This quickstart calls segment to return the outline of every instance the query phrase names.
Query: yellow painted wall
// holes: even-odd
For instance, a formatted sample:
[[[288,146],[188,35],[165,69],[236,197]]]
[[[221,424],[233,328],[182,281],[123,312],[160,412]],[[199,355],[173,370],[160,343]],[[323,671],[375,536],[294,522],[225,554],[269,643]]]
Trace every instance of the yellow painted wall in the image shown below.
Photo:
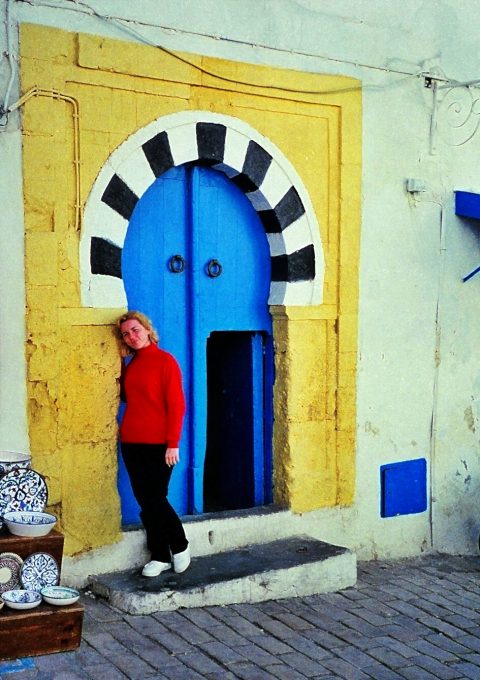
[[[59,517],[69,555],[114,542],[120,536],[120,513],[116,482],[116,428],[118,359],[111,324],[121,310],[82,309],[79,288],[79,245],[82,223],[77,221],[98,173],[113,150],[139,128],[164,115],[186,110],[207,110],[241,118],[271,140],[292,163],[308,190],[319,221],[326,260],[325,304],[314,307],[272,307],[276,353],[274,456],[275,500],[299,512],[353,502],[355,481],[355,399],[361,156],[361,93],[358,81],[334,76],[323,76],[184,54],[189,63],[155,48],[34,25],[21,26],[21,91],[29,94],[22,109],[26,246],[28,400],[31,450],[34,468],[47,477],[50,507]],[[80,184],[77,204],[74,148],[78,150]],[[75,134],[74,116],[77,104],[79,135]]]

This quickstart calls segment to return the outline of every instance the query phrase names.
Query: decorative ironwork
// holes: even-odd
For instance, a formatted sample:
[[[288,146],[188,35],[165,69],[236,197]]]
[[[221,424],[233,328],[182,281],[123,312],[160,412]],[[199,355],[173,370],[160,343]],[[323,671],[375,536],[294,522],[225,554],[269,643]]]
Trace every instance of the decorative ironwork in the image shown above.
[[[433,84],[433,107],[430,134],[430,153],[435,154],[437,138],[441,138],[443,142],[450,146],[457,147],[468,143],[475,135],[480,126],[480,93],[476,87],[477,81],[473,83],[450,83],[445,85]]]

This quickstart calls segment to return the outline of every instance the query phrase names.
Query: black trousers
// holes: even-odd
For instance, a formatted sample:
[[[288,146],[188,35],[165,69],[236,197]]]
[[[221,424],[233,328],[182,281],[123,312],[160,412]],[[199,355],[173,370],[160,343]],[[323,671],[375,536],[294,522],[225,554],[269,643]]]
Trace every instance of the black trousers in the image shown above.
[[[141,509],[140,516],[146,532],[147,546],[151,554],[151,559],[167,563],[171,561],[171,555],[181,552],[187,548],[188,542],[181,522],[175,511],[167,500],[168,486],[173,469],[166,464],[165,460],[166,444],[121,443],[122,454],[129,477],[134,495]]]

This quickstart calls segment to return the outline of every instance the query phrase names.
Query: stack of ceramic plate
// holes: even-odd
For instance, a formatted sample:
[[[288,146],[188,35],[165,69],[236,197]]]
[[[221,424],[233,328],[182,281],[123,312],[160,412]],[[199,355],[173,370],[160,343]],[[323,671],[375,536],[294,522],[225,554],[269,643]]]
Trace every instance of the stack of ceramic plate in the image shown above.
[[[43,512],[47,504],[48,496],[47,486],[43,477],[37,472],[29,467],[17,467],[5,473],[0,477],[0,529],[3,522],[3,516],[8,512]]]
[[[0,555],[0,596],[5,592],[14,589],[21,588],[21,583],[20,574],[23,563],[22,558],[16,554],[11,552],[2,552]]]
[[[23,560],[16,553],[4,552],[0,554],[0,596],[10,608],[28,608],[39,605],[42,599],[40,593],[45,591],[46,595],[43,599],[49,602],[53,599],[55,605],[68,605],[78,600],[80,593],[72,589],[58,587],[60,573],[58,564],[51,554],[39,552],[33,553]]]

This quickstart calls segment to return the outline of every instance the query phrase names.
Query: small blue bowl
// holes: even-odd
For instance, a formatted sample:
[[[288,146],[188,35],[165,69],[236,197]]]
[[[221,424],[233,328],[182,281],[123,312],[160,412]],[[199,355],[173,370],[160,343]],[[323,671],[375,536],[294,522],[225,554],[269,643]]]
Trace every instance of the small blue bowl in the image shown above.
[[[42,588],[40,592],[43,598],[47,603],[58,606],[65,606],[73,604],[79,600],[80,592],[72,588],[60,586],[48,586],[43,588]]]
[[[38,606],[42,600],[40,593],[30,590],[17,589],[3,592],[1,596],[6,605],[11,608],[20,610],[31,609]]]

